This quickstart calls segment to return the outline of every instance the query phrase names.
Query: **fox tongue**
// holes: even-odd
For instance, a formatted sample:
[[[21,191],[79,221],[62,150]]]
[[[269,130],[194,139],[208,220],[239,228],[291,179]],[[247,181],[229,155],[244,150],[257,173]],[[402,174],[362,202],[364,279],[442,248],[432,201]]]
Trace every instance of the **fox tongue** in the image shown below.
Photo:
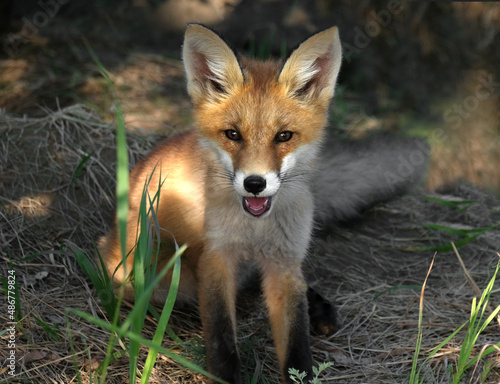
[[[270,197],[244,197],[244,206],[246,211],[255,216],[260,216],[268,210],[270,206]]]

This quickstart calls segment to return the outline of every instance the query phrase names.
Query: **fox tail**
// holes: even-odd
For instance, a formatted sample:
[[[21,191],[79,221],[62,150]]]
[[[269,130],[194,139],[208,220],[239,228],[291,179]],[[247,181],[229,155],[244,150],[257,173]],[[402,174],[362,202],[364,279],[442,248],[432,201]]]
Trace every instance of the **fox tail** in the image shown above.
[[[352,142],[342,142],[330,140],[325,145],[319,166],[319,175],[313,180],[313,189],[316,203],[315,222],[320,227],[326,227],[333,222],[344,221],[359,216],[362,211],[379,202],[385,201],[405,192],[410,188],[422,181],[427,167],[427,162],[430,151],[428,144],[424,141],[419,139],[394,137],[387,134],[381,134],[370,138]]]

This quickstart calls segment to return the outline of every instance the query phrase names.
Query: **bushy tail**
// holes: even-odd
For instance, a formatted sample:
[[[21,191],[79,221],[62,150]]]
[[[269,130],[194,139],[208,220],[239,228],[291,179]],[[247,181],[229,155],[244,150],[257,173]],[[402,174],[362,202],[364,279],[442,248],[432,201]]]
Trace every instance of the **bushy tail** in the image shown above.
[[[333,222],[346,220],[358,216],[360,212],[376,203],[389,199],[408,190],[412,186],[421,181],[426,170],[428,156],[430,151],[426,142],[418,139],[394,137],[388,134],[382,134],[366,139],[353,142],[342,142],[330,140],[325,146],[319,169],[319,173],[313,183],[316,207],[315,220],[319,226],[327,226]]]

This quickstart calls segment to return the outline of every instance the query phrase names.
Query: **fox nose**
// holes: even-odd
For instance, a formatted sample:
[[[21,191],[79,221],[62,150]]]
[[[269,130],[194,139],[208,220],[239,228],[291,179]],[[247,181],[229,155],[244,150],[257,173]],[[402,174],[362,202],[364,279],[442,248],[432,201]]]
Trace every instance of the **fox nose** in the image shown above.
[[[255,175],[247,176],[244,180],[244,187],[246,191],[251,193],[255,195],[257,195],[261,192],[266,188],[266,181],[263,177]]]

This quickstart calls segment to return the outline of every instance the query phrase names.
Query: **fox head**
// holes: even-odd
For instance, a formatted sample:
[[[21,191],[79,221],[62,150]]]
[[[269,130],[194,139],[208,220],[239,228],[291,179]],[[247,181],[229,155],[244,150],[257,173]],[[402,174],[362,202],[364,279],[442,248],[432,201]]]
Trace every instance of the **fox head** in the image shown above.
[[[199,24],[189,24],[186,31],[183,48],[183,58],[187,79],[188,92],[194,105],[194,112],[198,130],[205,145],[216,153],[230,180],[245,212],[252,217],[263,217],[269,214],[279,191],[284,182],[309,170],[318,153],[326,123],[329,103],[334,93],[335,84],[341,63],[341,46],[336,26],[314,35],[298,46],[285,61],[259,61],[237,56],[216,33]]]

